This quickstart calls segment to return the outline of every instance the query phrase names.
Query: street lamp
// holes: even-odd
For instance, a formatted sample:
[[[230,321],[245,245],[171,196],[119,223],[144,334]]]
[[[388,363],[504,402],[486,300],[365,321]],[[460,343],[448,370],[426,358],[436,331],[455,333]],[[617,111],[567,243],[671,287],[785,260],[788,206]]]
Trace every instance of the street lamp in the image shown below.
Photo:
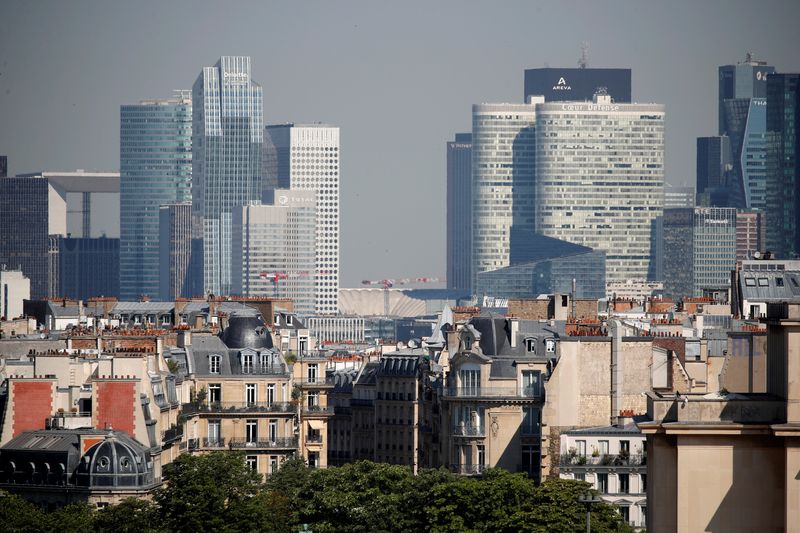
[[[586,506],[587,511],[586,520],[586,532],[591,533],[591,525],[590,521],[591,517],[591,509],[592,505],[602,502],[602,499],[589,492],[584,493],[579,496],[577,501],[582,504]]]

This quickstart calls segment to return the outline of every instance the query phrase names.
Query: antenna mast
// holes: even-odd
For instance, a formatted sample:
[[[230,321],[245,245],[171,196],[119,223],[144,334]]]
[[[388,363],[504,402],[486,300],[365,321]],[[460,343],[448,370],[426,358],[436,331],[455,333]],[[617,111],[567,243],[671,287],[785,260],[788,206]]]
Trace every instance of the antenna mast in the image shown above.
[[[579,68],[583,69],[587,68],[588,62],[588,57],[589,43],[585,41],[581,43],[581,56],[578,62]]]

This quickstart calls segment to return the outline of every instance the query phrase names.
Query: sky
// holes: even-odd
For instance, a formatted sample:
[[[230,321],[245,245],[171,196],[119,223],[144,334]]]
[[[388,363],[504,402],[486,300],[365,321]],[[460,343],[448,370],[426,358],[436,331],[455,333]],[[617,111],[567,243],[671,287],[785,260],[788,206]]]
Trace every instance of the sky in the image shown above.
[[[9,173],[78,169],[119,170],[119,105],[170,96],[173,89],[190,89],[203,66],[212,66],[221,55],[251,55],[253,78],[264,87],[265,123],[326,122],[341,127],[341,286],[359,286],[362,279],[445,277],[446,143],[455,133],[471,129],[471,104],[483,102],[522,102],[525,68],[577,66],[581,42],[589,42],[589,66],[632,68],[633,101],[665,103],[667,115],[666,179],[674,185],[693,185],[695,176],[695,137],[717,134],[717,66],[742,61],[747,50],[784,72],[800,72],[800,46],[797,39],[800,3],[794,0],[726,1],[460,1],[228,1],[57,1],[1,0],[0,5],[0,153],[9,156]]]

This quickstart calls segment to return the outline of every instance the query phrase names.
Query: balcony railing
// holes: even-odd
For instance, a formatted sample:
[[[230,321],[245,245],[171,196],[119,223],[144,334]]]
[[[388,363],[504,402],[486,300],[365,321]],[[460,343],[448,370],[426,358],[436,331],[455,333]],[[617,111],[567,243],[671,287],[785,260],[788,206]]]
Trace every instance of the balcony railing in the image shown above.
[[[485,436],[485,427],[476,426],[468,425],[459,425],[453,427],[452,432],[452,436],[473,437],[481,437]]]
[[[609,454],[593,455],[568,454],[561,454],[560,463],[561,466],[642,466],[647,464],[645,454],[627,454],[613,455]]]
[[[489,468],[487,465],[473,464],[450,464],[450,470],[454,473],[462,475],[478,475],[482,474]]]
[[[526,398],[534,400],[542,399],[541,390],[528,387],[448,387],[443,390],[443,396],[447,397],[464,398]]]
[[[298,384],[302,387],[326,387],[335,385],[335,380],[333,376],[321,376],[316,378],[308,378],[297,381]]]
[[[230,448],[235,449],[266,449],[297,448],[298,440],[296,437],[279,437],[281,438],[269,439],[261,439],[233,438],[229,439]]]
[[[256,403],[244,402],[215,402],[213,403],[203,403],[199,404],[193,403],[183,404],[183,411],[185,414],[208,413],[224,414],[225,413],[256,413],[260,412],[269,413],[295,413],[295,404],[288,402]]]
[[[322,444],[323,440],[321,435],[307,435],[306,438],[306,442],[309,443]]]
[[[304,406],[302,409],[302,413],[305,415],[327,415],[334,414],[334,408],[328,406],[324,407],[320,406]]]
[[[268,365],[262,366],[255,364],[251,366],[242,367],[242,374],[247,375],[267,375],[271,376],[288,375],[288,370],[285,365]]]
[[[183,436],[183,426],[178,426],[176,427],[172,427],[164,431],[162,439],[162,442],[169,443],[179,439]]]
[[[373,399],[352,398],[350,400],[350,407],[371,407],[375,404]]]
[[[221,437],[215,439],[205,438],[202,439],[203,444],[203,448],[221,449],[225,447],[225,439]]]

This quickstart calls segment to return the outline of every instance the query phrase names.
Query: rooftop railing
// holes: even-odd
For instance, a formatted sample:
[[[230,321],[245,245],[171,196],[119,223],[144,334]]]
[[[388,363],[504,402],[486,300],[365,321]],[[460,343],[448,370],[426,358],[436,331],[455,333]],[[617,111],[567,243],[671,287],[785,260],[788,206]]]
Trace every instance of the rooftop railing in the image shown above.
[[[481,437],[485,436],[485,427],[480,426],[464,425],[457,425],[452,428],[452,436],[475,437]]]
[[[231,413],[288,413],[290,414],[295,412],[295,404],[288,402],[257,403],[245,402],[214,402],[212,403],[193,403],[183,404],[183,411],[185,414],[208,413],[220,414]]]
[[[535,400],[543,398],[540,388],[524,387],[448,387],[443,390],[443,396],[447,397],[464,398],[527,398]]]
[[[230,448],[235,449],[269,449],[292,448],[297,448],[298,442],[297,437],[279,437],[281,438],[269,439],[258,439],[236,438],[231,438],[229,441]]]
[[[611,454],[589,455],[575,455],[567,453],[561,455],[560,466],[639,466],[646,465],[646,454],[621,454],[615,455]]]

